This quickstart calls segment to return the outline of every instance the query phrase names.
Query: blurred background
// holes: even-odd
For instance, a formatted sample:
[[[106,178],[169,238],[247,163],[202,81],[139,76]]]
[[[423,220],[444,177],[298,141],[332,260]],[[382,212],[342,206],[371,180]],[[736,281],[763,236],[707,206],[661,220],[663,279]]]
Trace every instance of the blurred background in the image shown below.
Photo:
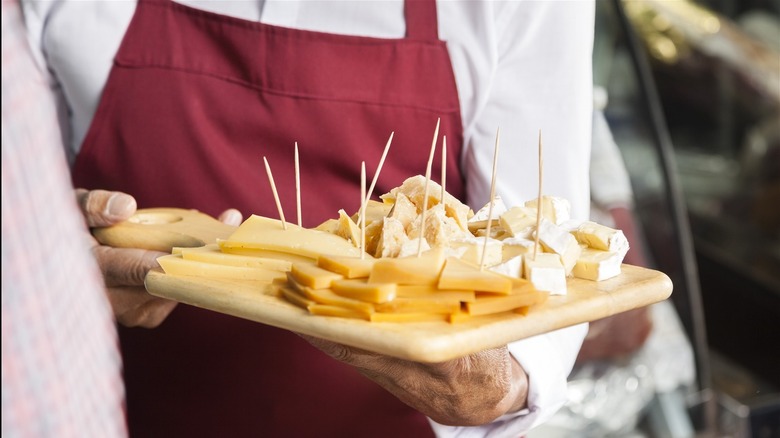
[[[653,335],[637,354],[604,362],[590,363],[575,369],[570,386],[569,402],[550,424],[530,437],[579,436],[682,437],[695,436],[740,437],[780,437],[780,0],[598,0],[594,54],[595,109],[602,112],[630,181],[638,237],[646,265],[668,273],[675,285],[669,308],[653,316]]]

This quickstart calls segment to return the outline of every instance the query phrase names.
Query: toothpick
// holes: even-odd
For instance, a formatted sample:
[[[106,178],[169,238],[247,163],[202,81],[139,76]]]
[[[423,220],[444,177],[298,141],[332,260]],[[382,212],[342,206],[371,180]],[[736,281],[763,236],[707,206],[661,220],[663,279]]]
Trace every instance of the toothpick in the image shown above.
[[[366,204],[371,198],[381,170],[386,157],[390,148],[394,134],[394,130],[390,135],[385,147],[382,155],[378,164],[371,183],[368,190],[367,194],[364,196]],[[360,221],[360,217],[357,219]],[[361,215],[362,218],[362,212]]]
[[[423,207],[421,217],[421,224],[417,255],[419,257],[422,252],[422,242],[425,232],[425,224],[428,199],[430,177],[435,148],[437,141],[440,124],[440,118],[438,118],[436,126],[428,160],[426,170],[426,176],[424,192]]]
[[[446,189],[445,190],[446,184],[446,177],[447,155],[447,149],[446,134],[443,137],[442,161],[441,176],[441,203],[444,204]]]
[[[542,143],[542,138],[541,129],[539,130],[538,145],[538,175],[539,179],[538,186],[537,209],[536,230],[534,249],[534,256],[533,260],[536,260],[539,242],[539,229],[541,218],[542,208],[542,192],[543,170]]]
[[[297,142],[295,142],[295,178],[296,198],[297,214],[298,226],[302,228],[301,202],[300,177],[299,155]]]
[[[263,158],[265,165],[266,170],[272,190],[275,201],[280,217],[284,230],[287,230],[286,222],[281,204],[279,198],[272,173],[268,162],[265,156]]]
[[[488,213],[488,218],[486,231],[480,263],[480,270],[484,270],[484,265],[487,249],[487,245],[489,238],[491,229],[493,209],[494,205],[496,179],[500,132],[500,126],[497,130],[494,153],[493,162],[491,182],[490,197]]]
[[[365,259],[365,210],[367,201],[366,198],[366,174],[365,161],[362,161],[361,168],[361,197],[360,216],[359,223],[361,235],[360,239],[361,259]]]

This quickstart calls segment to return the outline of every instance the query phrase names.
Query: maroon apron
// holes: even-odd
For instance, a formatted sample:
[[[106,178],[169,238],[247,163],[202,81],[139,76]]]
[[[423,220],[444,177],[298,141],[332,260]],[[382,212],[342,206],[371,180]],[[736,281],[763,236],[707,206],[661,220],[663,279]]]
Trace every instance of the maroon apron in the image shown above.
[[[365,160],[370,179],[391,131],[396,133],[374,194],[385,193],[408,177],[424,173],[436,119],[441,116],[441,133],[448,136],[447,190],[462,199],[464,184],[457,164],[463,139],[458,97],[446,44],[438,40],[436,4],[433,0],[405,0],[406,39],[385,39],[348,36],[283,28],[202,11],[165,0],[141,0],[119,50],[95,116],[73,170],[76,187],[124,191],[136,197],[139,207],[191,207],[215,216],[227,208],[238,208],[242,213],[278,217],[262,159],[268,158],[288,221],[295,217],[294,142],[299,142],[304,227],[336,217],[340,207],[351,213],[359,207],[360,162]],[[130,431],[135,437],[159,436],[412,437],[433,435],[426,419],[353,369],[330,358],[290,332],[181,304],[159,328],[152,330],[120,328]],[[441,174],[436,162],[433,175]]]

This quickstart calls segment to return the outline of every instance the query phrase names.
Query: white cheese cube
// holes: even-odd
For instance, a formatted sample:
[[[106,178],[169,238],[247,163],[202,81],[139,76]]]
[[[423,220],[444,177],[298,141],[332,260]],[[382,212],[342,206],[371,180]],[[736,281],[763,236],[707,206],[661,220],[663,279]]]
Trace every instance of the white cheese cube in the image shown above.
[[[546,291],[553,295],[566,295],[567,291],[566,278],[566,274],[560,258],[557,254],[543,253],[537,253],[535,257],[531,254],[524,256],[524,277],[533,283],[535,288],[541,291]]]

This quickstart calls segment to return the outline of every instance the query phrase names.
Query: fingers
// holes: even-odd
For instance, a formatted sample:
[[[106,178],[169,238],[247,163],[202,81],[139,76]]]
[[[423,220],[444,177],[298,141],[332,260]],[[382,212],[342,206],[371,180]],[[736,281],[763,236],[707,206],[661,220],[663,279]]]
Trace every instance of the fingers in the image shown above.
[[[127,219],[135,213],[137,206],[135,199],[130,195],[120,192],[113,191],[76,189],[76,198],[89,227],[100,227],[113,225]]]
[[[105,283],[107,287],[124,286],[143,286],[146,274],[151,269],[159,266],[156,260],[157,258],[167,254],[162,252],[132,248],[115,248],[104,246],[96,246],[93,250],[99,266],[103,274]]]
[[[115,287],[107,289],[107,294],[117,321],[121,324],[128,327],[135,327],[154,328],[160,325],[176,307],[177,302],[164,299],[153,296],[147,293],[143,287]]]
[[[218,218],[219,221],[229,225],[237,226],[241,225],[243,218],[242,214],[238,210],[234,209],[228,209],[223,212]]]

